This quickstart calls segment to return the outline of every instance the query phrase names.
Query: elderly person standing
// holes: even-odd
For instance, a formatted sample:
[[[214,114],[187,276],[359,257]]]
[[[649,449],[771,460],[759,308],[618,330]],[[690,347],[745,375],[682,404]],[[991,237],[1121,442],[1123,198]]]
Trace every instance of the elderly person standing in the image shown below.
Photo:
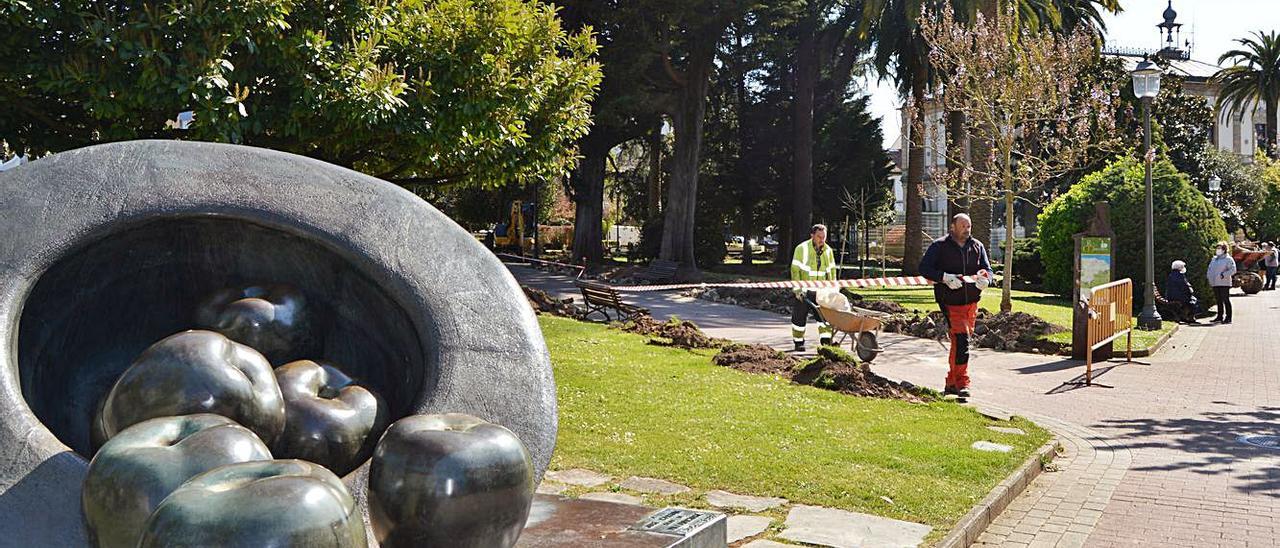
[[[1235,263],[1229,253],[1229,248],[1227,242],[1219,242],[1216,247],[1215,256],[1208,265],[1206,275],[1215,295],[1217,306],[1217,315],[1213,321],[1225,324],[1230,324],[1232,320],[1232,307],[1230,302],[1229,293],[1233,285],[1233,277],[1236,271]]]
[[[1170,303],[1178,317],[1178,321],[1190,324],[1198,324],[1196,318],[1197,300],[1194,294],[1194,289],[1186,277],[1186,263],[1181,260],[1175,260],[1171,266],[1171,271],[1166,280],[1164,296]]]
[[[1264,265],[1266,273],[1266,282],[1263,288],[1265,290],[1274,290],[1276,285],[1277,271],[1280,267],[1280,253],[1272,242],[1267,242],[1262,245],[1264,253]]]

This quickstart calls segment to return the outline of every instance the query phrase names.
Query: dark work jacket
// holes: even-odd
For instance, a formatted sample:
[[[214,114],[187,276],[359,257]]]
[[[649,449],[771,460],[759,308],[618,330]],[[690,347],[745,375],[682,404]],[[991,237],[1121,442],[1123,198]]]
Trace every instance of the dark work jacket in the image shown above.
[[[973,283],[965,283],[960,289],[952,290],[942,283],[943,275],[949,273],[964,276],[974,276],[980,270],[991,270],[987,252],[982,243],[971,237],[962,246],[958,244],[949,235],[932,242],[919,264],[919,273],[935,283],[934,290],[936,302],[946,305],[961,305],[979,302],[982,293]]]
[[[1166,281],[1164,296],[1167,300],[1185,303],[1190,303],[1194,294],[1193,288],[1187,279],[1185,273],[1176,270],[1171,271]]]

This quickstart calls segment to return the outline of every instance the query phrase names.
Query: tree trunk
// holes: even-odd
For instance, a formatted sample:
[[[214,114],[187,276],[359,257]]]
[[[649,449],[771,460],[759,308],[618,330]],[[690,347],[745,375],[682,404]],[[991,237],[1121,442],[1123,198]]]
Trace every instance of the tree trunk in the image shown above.
[[[1267,122],[1266,131],[1266,144],[1267,148],[1266,153],[1268,157],[1274,159],[1280,156],[1280,151],[1277,150],[1277,107],[1280,101],[1268,100],[1265,106],[1267,111],[1266,118]]]
[[[751,242],[751,232],[753,227],[752,214],[755,204],[755,186],[756,178],[749,171],[747,159],[750,152],[750,145],[747,126],[744,120],[747,116],[747,84],[744,70],[740,61],[733,65],[735,81],[734,93],[737,123],[737,155],[734,168],[741,185],[738,223],[743,242],[743,247],[741,255],[742,264],[746,266],[752,265],[754,258]],[[740,52],[744,46],[740,32],[736,41]]]
[[[1022,224],[1024,228],[1024,238],[1034,238],[1038,230],[1038,215],[1041,209],[1028,201],[1024,201],[1021,205],[1021,214]]]
[[[978,197],[970,197],[967,209],[972,221],[972,237],[989,246],[992,242],[992,230],[994,210],[994,199],[984,196]],[[970,153],[969,160],[975,169],[975,171],[986,172],[990,171],[989,163],[992,144],[979,131],[979,137],[970,140]],[[989,188],[989,185],[984,184],[980,187]]]
[[[925,152],[925,97],[926,75],[923,67],[918,67],[913,76],[912,92],[915,105],[908,150],[908,167],[905,194],[905,222],[903,274],[916,276],[922,255],[922,199]]]
[[[662,131],[663,121],[659,115],[649,136],[650,144],[648,190],[648,196],[646,214],[646,220],[655,216],[660,212],[661,189],[660,184],[662,143]]]
[[[1005,249],[1003,263],[1004,267],[1000,311],[1005,312],[1010,312],[1012,307],[1011,298],[1013,271],[1014,231],[1014,194],[1012,190],[1012,175],[1006,172],[1005,177],[1005,197],[1006,235],[1004,245]]]
[[[575,262],[584,259],[591,264],[599,264],[602,260],[604,180],[607,156],[607,150],[601,151],[591,147],[583,147],[584,156],[579,165],[571,174],[573,178],[575,210],[574,238],[572,248],[572,257]]]
[[[966,114],[962,111],[949,111],[946,129],[946,166],[949,173],[954,173],[964,168],[969,161],[969,138],[966,126]],[[948,189],[948,208],[947,213],[948,221],[957,214],[968,211],[969,200],[967,196],[953,197],[953,195],[966,189]]]
[[[675,138],[671,179],[667,194],[667,203],[664,214],[664,227],[660,259],[678,262],[681,276],[696,275],[697,268],[694,250],[694,223],[697,199],[697,182],[707,90],[718,35],[713,37],[703,37],[690,54],[681,87],[676,92],[676,104],[672,116]]]
[[[814,95],[818,76],[815,22],[805,21],[802,25],[800,40],[796,50],[795,91],[793,103],[793,160],[791,233],[793,242],[799,242],[809,238],[808,230],[812,223],[813,195],[814,100]]]

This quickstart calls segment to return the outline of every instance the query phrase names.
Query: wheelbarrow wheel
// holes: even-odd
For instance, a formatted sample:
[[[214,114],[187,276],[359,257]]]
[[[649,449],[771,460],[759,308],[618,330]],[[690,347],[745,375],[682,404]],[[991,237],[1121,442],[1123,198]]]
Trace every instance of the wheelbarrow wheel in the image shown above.
[[[864,362],[870,362],[876,358],[882,351],[878,344],[876,334],[873,332],[868,331],[859,333],[854,342],[855,350],[859,359]]]

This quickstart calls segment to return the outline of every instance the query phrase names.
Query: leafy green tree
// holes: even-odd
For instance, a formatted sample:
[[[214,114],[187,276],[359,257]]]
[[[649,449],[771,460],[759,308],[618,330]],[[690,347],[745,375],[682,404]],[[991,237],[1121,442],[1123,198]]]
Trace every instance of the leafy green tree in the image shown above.
[[[1259,206],[1266,200],[1268,190],[1264,180],[1265,176],[1262,162],[1246,163],[1236,154],[1220,150],[1207,144],[1202,152],[1204,160],[1199,177],[1190,177],[1192,184],[1205,194],[1219,211],[1229,233],[1234,233],[1238,230],[1243,230],[1250,236],[1259,225],[1254,216]],[[1220,191],[1210,191],[1208,179],[1215,176],[1220,179]]]
[[[1219,57],[1218,64],[1231,62],[1236,65],[1220,70],[1213,78],[1221,86],[1221,92],[1218,98],[1218,107],[1225,107],[1227,111],[1238,113],[1251,109],[1259,102],[1264,105],[1267,113],[1264,150],[1269,157],[1275,158],[1277,153],[1277,110],[1280,106],[1280,34],[1274,31],[1267,33],[1258,31],[1251,37],[1236,40],[1243,48],[1228,51]]]
[[[1159,95],[1153,103],[1152,108],[1153,123],[1158,124],[1158,134],[1153,134],[1153,141],[1158,141],[1174,166],[1181,172],[1188,175],[1198,185],[1202,179],[1207,181],[1209,152],[1217,148],[1210,144],[1211,129],[1214,123],[1214,111],[1205,98],[1183,93],[1183,79],[1175,75],[1166,75]],[[1140,137],[1135,128],[1134,141]]]
[[[0,55],[7,60],[0,69],[0,137],[23,151],[42,154],[108,141],[141,138],[187,138],[254,145],[307,155],[385,178],[411,188],[441,184],[462,184],[488,187],[544,181],[568,170],[575,162],[574,142],[587,132],[590,122],[589,101],[600,78],[594,39],[586,32],[566,33],[552,6],[519,0],[462,0],[410,1],[338,0],[322,3],[281,0],[176,0],[172,2],[0,1]],[[186,132],[166,128],[165,121],[186,110],[194,111],[195,122]]]
[[[879,122],[868,110],[869,97],[862,96],[845,100],[824,121],[819,129],[815,151],[815,179],[816,195],[823,197],[813,202],[819,217],[829,223],[841,221],[847,216],[855,222],[883,220],[886,212],[891,212],[894,201],[892,184],[888,178],[890,161],[882,146],[883,136]],[[866,218],[860,218],[865,209]]]
[[[1244,225],[1249,235],[1256,240],[1275,242],[1280,241],[1280,163],[1260,155],[1252,166],[1260,174],[1259,189],[1255,199],[1243,212]],[[1226,181],[1224,177],[1223,188],[1226,189]]]
[[[1142,294],[1141,281],[1144,277],[1145,216],[1145,163],[1138,158],[1128,155],[1117,159],[1102,170],[1090,175],[1052,202],[1040,215],[1039,247],[1044,265],[1044,290],[1069,297],[1073,285],[1074,243],[1071,235],[1083,232],[1097,202],[1108,202],[1116,241],[1115,279],[1129,278],[1135,281],[1134,295]],[[1228,237],[1219,211],[1164,157],[1153,164],[1154,234],[1156,243],[1155,260],[1158,269],[1179,259],[1186,262],[1190,279],[1199,295],[1208,295],[1210,290],[1203,274],[1213,254],[1213,244]]]
[[[641,84],[659,60],[656,37],[646,32],[645,26],[635,24],[647,6],[641,3],[618,0],[559,0],[560,13],[569,28],[595,33],[600,46],[597,58],[602,67],[603,78],[599,92],[592,102],[593,125],[590,132],[578,141],[582,161],[565,181],[566,191],[575,204],[576,214],[572,257],[575,261],[584,259],[591,263],[599,263],[603,256],[601,231],[608,157],[615,147],[642,136],[661,120],[656,102],[658,98],[652,88]]]

